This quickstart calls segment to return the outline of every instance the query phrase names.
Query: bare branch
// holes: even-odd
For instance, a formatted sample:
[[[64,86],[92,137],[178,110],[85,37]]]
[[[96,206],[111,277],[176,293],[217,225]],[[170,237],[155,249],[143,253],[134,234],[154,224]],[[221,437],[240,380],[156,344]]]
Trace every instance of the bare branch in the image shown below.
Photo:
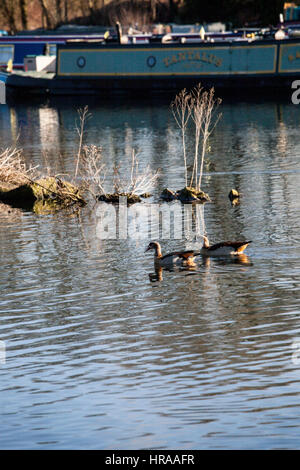
[[[171,104],[171,109],[175,120],[178,126],[181,130],[182,142],[184,163],[185,173],[185,184],[187,187],[187,166],[186,145],[185,136],[188,123],[191,116],[193,105],[193,97],[188,93],[187,93],[186,89],[182,89]]]
[[[78,173],[80,160],[81,156],[83,143],[84,133],[84,129],[86,122],[91,116],[92,115],[88,112],[88,108],[87,104],[84,108],[80,108],[78,109],[79,121],[79,128],[77,125],[76,129],[79,136],[79,141],[77,157],[76,166],[74,177],[75,180],[76,178]]]

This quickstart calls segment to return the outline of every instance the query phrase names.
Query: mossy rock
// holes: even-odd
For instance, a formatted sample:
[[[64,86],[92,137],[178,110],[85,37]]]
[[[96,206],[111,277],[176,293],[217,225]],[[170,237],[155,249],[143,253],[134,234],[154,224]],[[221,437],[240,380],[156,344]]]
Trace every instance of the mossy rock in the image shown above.
[[[55,200],[59,203],[64,205],[68,205],[72,203],[77,203],[86,204],[78,188],[72,184],[59,178],[51,177],[46,177],[38,180],[34,182],[30,185],[32,189],[34,195],[37,200],[51,199]]]
[[[119,202],[119,198],[122,197],[126,197],[127,199],[127,203],[128,205],[140,202],[142,202],[142,201],[141,197],[135,194],[131,193],[105,193],[107,194],[102,194],[98,196],[98,200],[101,201],[105,201],[103,202],[118,204]]]
[[[184,187],[182,190],[174,192],[166,187],[161,194],[160,198],[168,202],[178,200],[183,203],[200,202],[205,202],[210,201],[209,195],[200,190],[192,187]]]
[[[239,198],[240,196],[239,192],[235,189],[231,189],[231,190],[228,195],[229,198],[232,202],[235,199]]]
[[[196,202],[206,202],[210,201],[210,198],[208,194],[202,191],[192,187],[186,187],[181,190],[177,191],[176,195],[178,200],[179,200],[183,203]]]
[[[231,200],[231,203],[232,207],[238,206],[240,203],[240,198],[235,198]]]
[[[140,195],[140,197],[144,199],[152,197],[152,194],[147,192]]]
[[[36,202],[46,200],[52,203],[52,208],[55,204],[56,209],[67,207],[74,204],[84,205],[85,202],[80,193],[78,188],[68,182],[63,181],[57,178],[51,177],[42,178],[32,183],[22,185],[12,189],[6,188],[1,185],[0,192],[0,201],[10,205],[16,208],[20,208],[28,210],[33,210]]]
[[[160,199],[164,199],[162,200],[169,202],[174,200],[178,198],[177,197],[176,193],[171,190],[167,188],[165,188],[162,192],[160,196]]]

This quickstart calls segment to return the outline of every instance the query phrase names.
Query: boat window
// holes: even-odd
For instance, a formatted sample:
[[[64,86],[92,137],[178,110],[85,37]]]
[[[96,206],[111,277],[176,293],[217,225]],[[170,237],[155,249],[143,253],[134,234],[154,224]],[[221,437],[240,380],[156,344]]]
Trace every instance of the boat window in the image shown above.
[[[55,55],[56,57],[57,53],[57,45],[55,44],[48,44],[49,50],[49,55]]]
[[[14,54],[14,45],[0,45],[0,66],[6,66],[8,62],[11,59],[13,62]]]

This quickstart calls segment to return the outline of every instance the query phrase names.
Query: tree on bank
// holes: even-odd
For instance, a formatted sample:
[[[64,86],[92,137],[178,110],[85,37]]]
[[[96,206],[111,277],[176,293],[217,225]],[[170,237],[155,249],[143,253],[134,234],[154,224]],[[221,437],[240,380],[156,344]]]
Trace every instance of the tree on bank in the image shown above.
[[[118,19],[126,22],[150,24],[161,22],[167,23],[169,22],[186,23],[222,21],[237,26],[242,26],[246,24],[258,24],[266,26],[278,23],[279,14],[283,12],[284,0],[225,0],[213,0],[209,2],[202,0],[29,0],[0,0],[0,29],[7,29],[11,34],[19,30],[42,28],[52,29],[60,25],[69,23],[78,24],[104,25],[106,26],[113,25],[118,15],[123,17]]]
[[[270,24],[277,24],[279,20],[279,14],[283,12],[284,0],[226,0],[226,3],[222,0],[212,0],[209,2],[198,0],[185,0],[182,10],[182,18],[188,21],[210,22],[219,21],[231,23],[235,26],[240,26],[251,23],[260,24],[266,26]]]

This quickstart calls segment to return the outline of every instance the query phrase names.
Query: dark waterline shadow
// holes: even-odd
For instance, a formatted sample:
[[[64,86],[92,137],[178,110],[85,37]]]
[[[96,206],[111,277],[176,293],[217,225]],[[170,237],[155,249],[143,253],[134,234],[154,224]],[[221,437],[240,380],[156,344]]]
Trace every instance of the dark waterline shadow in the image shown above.
[[[145,95],[144,92],[131,94],[124,93],[105,95],[98,94],[90,95],[66,95],[62,96],[48,95],[33,95],[15,96],[8,93],[6,101],[8,106],[26,105],[31,106],[43,106],[59,108],[77,108],[87,105],[90,109],[103,105],[107,106],[108,104],[113,108],[123,106],[132,106],[159,105],[169,105],[176,95],[178,91],[167,91],[167,92]],[[292,103],[291,98],[293,90],[288,89],[273,89],[261,88],[244,90],[230,89],[221,89],[215,88],[215,95],[221,98],[224,104],[237,104],[243,102],[251,104],[271,103],[284,104]]]

